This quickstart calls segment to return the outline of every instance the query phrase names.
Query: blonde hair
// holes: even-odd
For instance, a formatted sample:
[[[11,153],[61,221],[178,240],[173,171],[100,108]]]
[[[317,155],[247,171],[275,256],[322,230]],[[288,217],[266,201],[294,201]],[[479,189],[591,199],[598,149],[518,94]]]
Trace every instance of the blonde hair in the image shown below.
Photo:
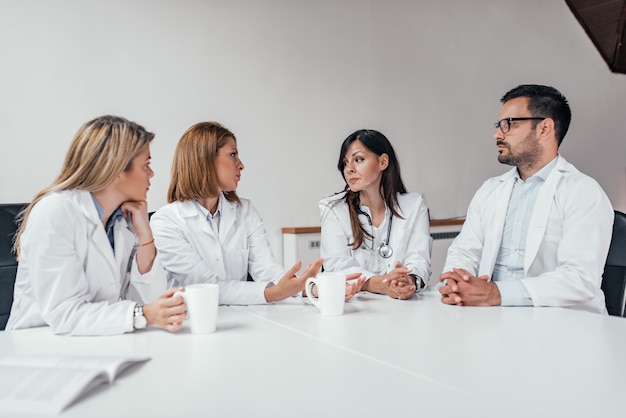
[[[217,122],[200,122],[187,129],[178,142],[173,159],[170,184],[168,191],[168,202],[194,200],[219,196],[219,191],[218,177],[215,162],[218,152],[232,138],[236,143],[236,138],[232,132]],[[235,191],[223,192],[227,200],[240,202]]]
[[[61,172],[55,181],[49,186],[40,191],[29,205],[19,215],[20,225],[15,236],[14,247],[15,251],[19,256],[19,240],[26,227],[29,215],[33,207],[48,193],[64,190],[82,189],[92,192],[100,191],[113,182],[120,174],[132,168],[132,160],[148,146],[154,137],[153,133],[147,131],[140,125],[118,116],[105,115],[94,118],[83,125],[76,134],[66,155]]]

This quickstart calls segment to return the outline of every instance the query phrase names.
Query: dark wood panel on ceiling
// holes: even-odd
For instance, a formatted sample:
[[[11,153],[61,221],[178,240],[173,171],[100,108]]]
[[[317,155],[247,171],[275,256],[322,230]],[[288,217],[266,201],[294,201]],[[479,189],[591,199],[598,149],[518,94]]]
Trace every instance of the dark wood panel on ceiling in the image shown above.
[[[624,27],[626,26],[626,0],[565,0],[569,7],[594,44],[609,67],[613,72],[626,74],[626,40]]]

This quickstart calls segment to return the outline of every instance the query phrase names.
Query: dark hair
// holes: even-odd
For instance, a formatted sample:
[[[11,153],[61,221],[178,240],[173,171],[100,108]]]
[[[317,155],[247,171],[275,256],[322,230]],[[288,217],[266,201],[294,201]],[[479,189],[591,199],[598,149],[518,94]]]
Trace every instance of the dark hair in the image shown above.
[[[387,168],[382,173],[380,188],[380,193],[385,203],[395,217],[403,218],[398,211],[400,210],[397,197],[398,193],[402,194],[406,193],[406,188],[401,177],[400,167],[394,150],[388,139],[381,133],[375,130],[370,130],[362,129],[354,132],[347,137],[343,142],[341,148],[337,167],[345,180],[344,168],[345,166],[344,159],[350,145],[354,142],[358,140],[369,150],[379,156],[386,154],[389,160]],[[346,192],[345,200],[348,206],[352,231],[354,238],[354,242],[349,244],[355,249],[359,248],[363,243],[365,237],[372,238],[370,234],[366,231],[358,218],[358,211],[360,207],[360,198],[359,193],[352,192],[347,183],[343,190]]]
[[[533,117],[544,117],[553,119],[555,127],[555,133],[559,147],[568,130],[571,119],[571,111],[567,99],[556,89],[549,86],[528,84],[526,85],[521,85],[507,92],[500,100],[503,104],[512,99],[523,97],[528,99],[528,109]],[[536,120],[534,126],[538,123]]]

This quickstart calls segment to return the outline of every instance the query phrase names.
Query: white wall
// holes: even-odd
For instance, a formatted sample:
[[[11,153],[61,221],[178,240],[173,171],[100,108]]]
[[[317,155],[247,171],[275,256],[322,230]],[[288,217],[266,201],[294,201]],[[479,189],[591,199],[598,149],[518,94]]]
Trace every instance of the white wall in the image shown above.
[[[96,115],[112,112],[137,121],[158,134],[152,148],[154,177],[149,197],[151,211],[165,204],[171,158],[178,138],[189,125],[202,120],[219,120],[237,134],[241,157],[246,165],[238,194],[252,199],[264,217],[275,255],[281,256],[281,227],[319,225],[317,200],[342,188],[341,178],[335,167],[341,141],[355,129],[366,127],[381,130],[390,138],[399,154],[405,180],[410,190],[424,192],[434,218],[462,216],[474,192],[483,180],[507,169],[497,163],[492,132],[500,108],[499,99],[508,89],[522,83],[553,84],[569,98],[574,113],[572,127],[561,149],[565,157],[602,184],[617,209],[626,210],[626,145],[623,121],[626,107],[626,75],[612,75],[563,0],[415,0],[332,0],[164,1],[0,0],[0,202],[27,201],[57,175],[69,142],[81,123]]]

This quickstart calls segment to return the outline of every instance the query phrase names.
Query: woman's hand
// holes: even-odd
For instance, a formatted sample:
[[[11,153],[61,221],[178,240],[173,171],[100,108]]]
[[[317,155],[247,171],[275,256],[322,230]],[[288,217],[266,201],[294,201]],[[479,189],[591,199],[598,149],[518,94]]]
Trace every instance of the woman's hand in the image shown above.
[[[161,295],[154,301],[143,306],[143,312],[148,324],[153,324],[158,326],[171,332],[176,332],[182,327],[186,312],[186,306],[181,296],[173,296],[175,292],[184,290],[181,288],[172,288]]]
[[[416,288],[413,277],[409,275],[412,270],[409,268],[403,267],[401,263],[397,261],[395,268],[387,274],[382,276],[373,276],[363,285],[363,289],[375,293],[386,294],[395,299],[401,299],[403,300],[411,298],[415,292]]]
[[[132,228],[137,236],[137,250],[136,259],[139,272],[143,274],[151,270],[156,254],[156,248],[154,244],[154,240],[150,226],[146,201],[127,201],[122,204],[121,208],[128,222],[132,224]]]
[[[347,280],[345,291],[345,301],[349,300],[360,291],[366,279],[359,273],[354,273],[346,276],[346,282]],[[317,288],[314,284],[312,287],[312,292],[313,296],[318,297]],[[306,298],[306,287],[302,292],[302,296]]]
[[[365,282],[366,278],[360,274],[362,273],[355,273],[353,274],[347,275],[346,279],[347,281],[346,286],[345,301],[349,300],[355,295],[360,292]]]
[[[139,244],[145,243],[150,241],[153,239],[149,221],[147,201],[126,201],[121,205],[121,209],[125,217],[132,225],[133,229],[139,240]]]
[[[277,284],[266,288],[264,294],[267,302],[273,302],[282,300],[294,295],[304,290],[305,283],[308,278],[316,275],[322,266],[323,260],[319,259],[312,263],[311,263],[302,275],[296,277],[296,273],[301,269],[301,262],[299,261],[281,278]]]

